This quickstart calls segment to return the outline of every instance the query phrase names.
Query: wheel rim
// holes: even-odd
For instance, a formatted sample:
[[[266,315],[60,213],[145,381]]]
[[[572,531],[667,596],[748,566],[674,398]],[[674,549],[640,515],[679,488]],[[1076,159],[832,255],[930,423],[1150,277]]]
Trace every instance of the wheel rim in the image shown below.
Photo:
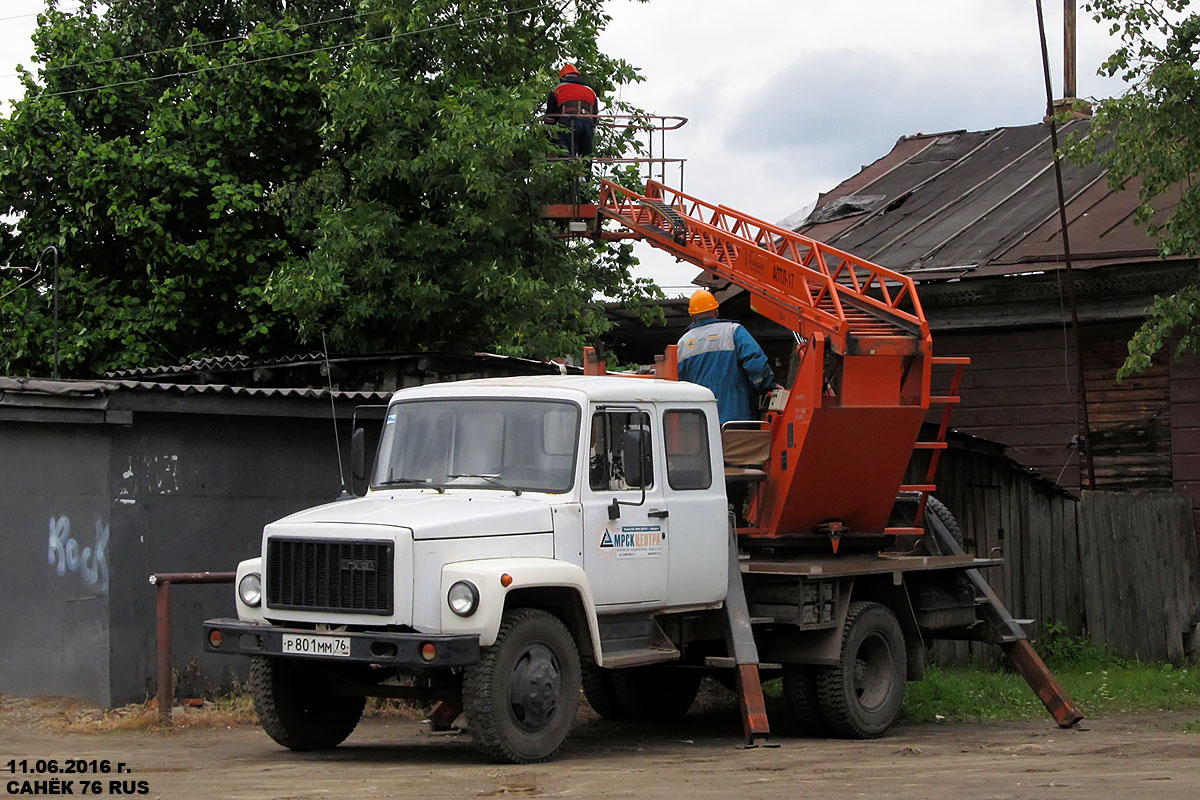
[[[892,671],[894,666],[894,656],[886,639],[878,634],[866,637],[858,647],[853,664],[852,684],[854,693],[861,707],[868,711],[875,711],[884,705],[891,692]]]
[[[560,664],[554,653],[543,644],[535,643],[526,647],[516,660],[509,681],[509,707],[512,718],[518,727],[528,732],[537,732],[549,725],[558,708],[562,690],[562,678]]]

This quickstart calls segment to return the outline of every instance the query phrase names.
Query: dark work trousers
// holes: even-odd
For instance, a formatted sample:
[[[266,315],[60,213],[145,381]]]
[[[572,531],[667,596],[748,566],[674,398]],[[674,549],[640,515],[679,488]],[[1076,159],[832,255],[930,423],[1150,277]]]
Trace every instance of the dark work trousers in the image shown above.
[[[590,174],[591,166],[590,157],[593,151],[595,119],[591,117],[570,116],[559,119],[560,130],[558,137],[558,144],[566,150],[569,156],[584,158]]]

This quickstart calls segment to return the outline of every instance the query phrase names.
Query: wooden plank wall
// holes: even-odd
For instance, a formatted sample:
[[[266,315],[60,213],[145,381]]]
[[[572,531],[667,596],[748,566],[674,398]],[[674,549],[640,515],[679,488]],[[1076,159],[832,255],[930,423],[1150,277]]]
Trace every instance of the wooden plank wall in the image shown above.
[[[972,357],[961,387],[962,402],[953,415],[954,428],[1008,444],[1010,456],[1074,493],[1081,487],[1078,450],[1070,444],[1078,432],[1073,339],[1060,326],[1023,329],[936,332],[936,354]],[[1179,448],[1181,433],[1172,429],[1172,414],[1186,398],[1196,399],[1200,380],[1188,384],[1176,378],[1179,366],[1169,366],[1165,357],[1142,374],[1117,383],[1115,376],[1127,353],[1126,343],[1136,327],[1132,323],[1086,324],[1081,329],[1097,489],[1172,489],[1172,444]],[[1196,493],[1200,500],[1200,433],[1194,431],[1181,452],[1193,455],[1190,474],[1198,479]],[[1200,422],[1199,404],[1179,409],[1194,426]],[[1188,377],[1200,379],[1200,369],[1193,367]]]
[[[1190,355],[1181,360],[1170,362],[1170,398],[1172,441],[1173,490],[1176,494],[1191,498],[1195,509],[1194,517],[1200,530],[1200,358]]]
[[[1149,660],[1182,660],[1185,634],[1200,617],[1200,576],[1191,501],[1167,492],[1085,492],[1079,502],[1004,457],[953,447],[945,452],[938,473],[939,496],[960,522],[969,551],[982,555],[1002,553],[1005,565],[985,571],[985,576],[1016,618],[1035,620],[1034,632],[1043,632],[1047,623],[1062,622],[1074,634],[1089,634],[1095,642],[1128,656]],[[997,648],[977,643],[938,642],[934,650],[937,662],[958,664],[970,659],[989,666],[1002,658]]]
[[[1166,358],[1160,358],[1144,372],[1117,382],[1114,376],[1128,355],[1127,342],[1132,330],[1125,326],[1087,326],[1083,331],[1084,368],[1096,485],[1097,489],[1172,489],[1172,435],[1169,379],[1170,369]]]
[[[966,332],[938,332],[933,339],[936,355],[969,356],[973,361],[964,374],[961,390],[962,402],[953,411],[953,428],[1007,444],[1009,455],[1071,491],[1079,486],[1077,450],[1070,443],[1078,431],[1074,387],[1074,350],[1066,347],[1061,327],[1031,330],[993,330]],[[946,380],[939,372],[934,381]]]
[[[1083,577],[1088,631],[1093,641],[1142,660],[1179,662],[1183,658],[1185,639],[1189,636],[1200,608],[1197,598],[1197,555],[1191,500],[1165,492],[1130,492],[1084,492],[1079,508],[1080,571]]]
[[[1073,631],[1084,631],[1086,618],[1081,577],[1076,567],[1079,559],[1075,507],[1078,502],[1046,481],[1036,478],[1006,458],[952,447],[943,454],[937,474],[938,495],[960,522],[968,551],[981,555],[1002,555],[1005,565],[985,570],[984,576],[1016,617],[1036,620],[1040,629],[1048,621],[1062,621]],[[997,663],[1002,657],[998,649],[985,644],[938,642],[935,648],[937,660],[943,663],[961,663],[969,659],[988,665]]]

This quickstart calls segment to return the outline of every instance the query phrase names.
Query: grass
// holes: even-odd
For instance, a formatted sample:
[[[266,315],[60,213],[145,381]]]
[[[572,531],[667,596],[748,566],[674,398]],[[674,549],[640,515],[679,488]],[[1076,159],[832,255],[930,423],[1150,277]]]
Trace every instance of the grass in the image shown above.
[[[1158,711],[1200,708],[1200,665],[1177,667],[1170,664],[1144,663],[1121,658],[1095,647],[1083,638],[1069,636],[1060,628],[1051,624],[1038,649],[1069,695],[1087,716],[1092,716],[1137,711]],[[923,682],[909,684],[901,718],[907,722],[1007,720],[1034,718],[1045,714],[1045,710],[1021,676],[1011,669],[953,668],[930,667]],[[1200,720],[1190,724],[1200,731]]]

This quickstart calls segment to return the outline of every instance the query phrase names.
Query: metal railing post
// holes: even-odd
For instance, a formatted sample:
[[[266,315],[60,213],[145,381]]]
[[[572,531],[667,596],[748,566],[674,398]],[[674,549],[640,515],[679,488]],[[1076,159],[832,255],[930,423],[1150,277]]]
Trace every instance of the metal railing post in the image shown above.
[[[236,579],[236,572],[200,572],[196,573],[154,573],[149,576],[149,583],[156,587],[156,648],[157,680],[156,702],[160,724],[170,724],[172,720],[173,696],[171,590],[171,583],[204,584],[233,583]]]
[[[157,640],[157,692],[156,696],[159,720],[163,724],[170,724],[172,720],[173,696],[172,663],[172,631],[170,607],[171,583],[167,579],[157,583],[156,600]]]

